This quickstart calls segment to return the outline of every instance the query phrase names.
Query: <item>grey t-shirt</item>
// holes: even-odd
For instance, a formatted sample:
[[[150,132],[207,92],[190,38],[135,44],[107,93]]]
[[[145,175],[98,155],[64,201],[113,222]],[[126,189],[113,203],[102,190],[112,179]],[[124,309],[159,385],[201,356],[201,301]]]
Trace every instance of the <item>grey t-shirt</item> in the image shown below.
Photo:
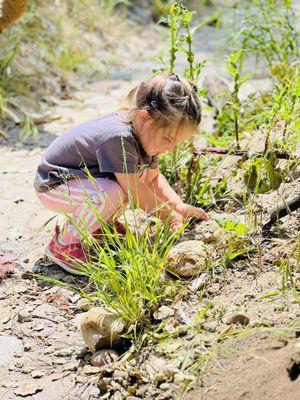
[[[38,192],[45,192],[69,179],[80,178],[85,178],[88,176],[86,168],[93,177],[108,177],[115,180],[115,173],[138,173],[147,167],[154,168],[158,167],[156,157],[148,156],[139,142],[131,124],[122,121],[118,112],[114,112],[86,122],[79,124],[57,137],[44,152],[35,177],[34,186]]]

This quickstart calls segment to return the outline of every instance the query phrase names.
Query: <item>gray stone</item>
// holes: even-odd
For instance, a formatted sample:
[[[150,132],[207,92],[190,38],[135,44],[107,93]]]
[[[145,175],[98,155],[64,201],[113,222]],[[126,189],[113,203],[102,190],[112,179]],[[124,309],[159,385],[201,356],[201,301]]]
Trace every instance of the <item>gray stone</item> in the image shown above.
[[[174,316],[175,313],[174,310],[170,307],[162,305],[155,313],[154,311],[154,318],[157,320],[163,320],[169,317]]]

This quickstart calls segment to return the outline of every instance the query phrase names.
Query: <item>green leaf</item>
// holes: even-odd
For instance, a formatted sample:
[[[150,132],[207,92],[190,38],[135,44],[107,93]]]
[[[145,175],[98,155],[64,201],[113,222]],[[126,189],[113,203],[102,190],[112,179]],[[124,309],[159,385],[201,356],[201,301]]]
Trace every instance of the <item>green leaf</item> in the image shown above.
[[[229,65],[227,65],[226,68],[229,73],[234,77],[236,76],[238,72],[237,71],[233,66]]]
[[[197,315],[194,320],[195,325],[197,323],[204,318],[204,317],[207,313],[210,308],[212,308],[212,303],[210,303],[202,309]]]
[[[235,227],[235,229],[237,236],[240,236],[246,233],[247,229],[247,226],[245,224],[239,223],[241,224],[237,224]]]

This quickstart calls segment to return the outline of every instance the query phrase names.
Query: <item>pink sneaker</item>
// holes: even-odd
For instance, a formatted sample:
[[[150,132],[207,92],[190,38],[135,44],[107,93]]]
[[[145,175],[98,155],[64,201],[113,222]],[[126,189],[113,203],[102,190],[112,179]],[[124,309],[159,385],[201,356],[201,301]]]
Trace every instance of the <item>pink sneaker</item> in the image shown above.
[[[59,244],[58,239],[60,232],[60,228],[56,225],[55,229],[55,233],[51,241],[45,250],[45,255],[52,261],[68,272],[73,274],[80,275],[85,275],[80,269],[80,263],[82,265],[88,261],[81,243],[72,244],[68,245],[63,245]]]

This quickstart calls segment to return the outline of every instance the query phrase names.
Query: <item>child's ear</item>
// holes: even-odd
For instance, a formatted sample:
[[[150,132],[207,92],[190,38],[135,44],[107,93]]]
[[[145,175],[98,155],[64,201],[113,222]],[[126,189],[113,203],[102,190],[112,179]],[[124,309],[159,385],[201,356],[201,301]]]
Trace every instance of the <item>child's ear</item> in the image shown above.
[[[151,115],[150,114],[147,110],[143,109],[139,111],[140,118],[144,121],[146,121],[150,119],[151,119]]]

